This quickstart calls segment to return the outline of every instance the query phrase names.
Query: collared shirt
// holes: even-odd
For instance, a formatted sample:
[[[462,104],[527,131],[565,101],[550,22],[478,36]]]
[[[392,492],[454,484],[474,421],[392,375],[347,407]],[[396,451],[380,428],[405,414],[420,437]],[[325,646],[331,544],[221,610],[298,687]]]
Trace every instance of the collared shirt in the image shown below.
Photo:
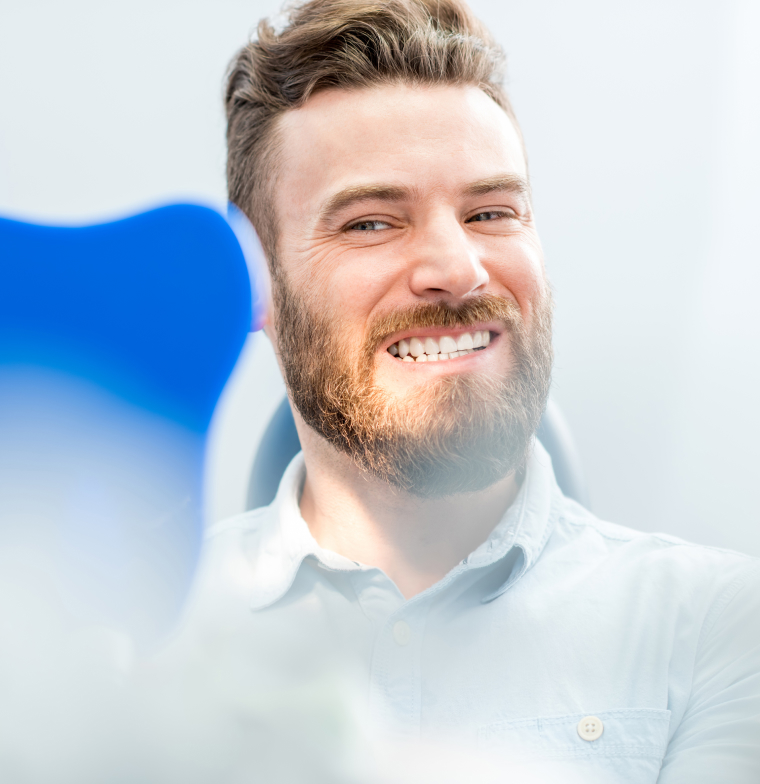
[[[740,554],[687,543],[669,536],[643,533],[601,521],[559,491],[547,454],[537,442],[518,495],[488,539],[437,583],[407,601],[384,572],[319,547],[300,514],[299,501],[306,470],[300,455],[290,464],[273,505],[219,523],[211,529],[187,626],[226,659],[249,671],[246,683],[293,690],[296,684],[322,682],[326,693],[350,693],[369,732],[434,748],[462,748],[470,755],[564,773],[549,780],[624,782],[757,784],[760,779],[760,561]]]

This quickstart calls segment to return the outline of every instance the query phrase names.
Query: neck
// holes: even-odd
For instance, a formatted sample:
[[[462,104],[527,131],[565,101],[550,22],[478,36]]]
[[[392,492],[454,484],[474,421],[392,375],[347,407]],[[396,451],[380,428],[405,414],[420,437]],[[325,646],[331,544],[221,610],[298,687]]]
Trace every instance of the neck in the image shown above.
[[[320,546],[366,565],[382,569],[407,599],[423,591],[435,583],[485,541],[516,496],[519,486],[513,473],[491,487],[474,493],[438,499],[418,499],[366,474],[357,467],[349,457],[338,452],[312,431],[299,423],[299,430],[306,466],[306,479],[300,504],[301,513],[312,534]]]

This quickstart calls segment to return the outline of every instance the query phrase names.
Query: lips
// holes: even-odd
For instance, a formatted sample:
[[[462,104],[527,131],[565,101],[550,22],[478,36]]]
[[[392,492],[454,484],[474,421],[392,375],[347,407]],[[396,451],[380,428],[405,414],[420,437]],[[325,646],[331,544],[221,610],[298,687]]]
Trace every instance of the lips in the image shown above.
[[[487,330],[476,330],[478,331],[431,337],[411,337],[402,339],[388,347],[388,352],[400,361],[409,362],[423,362],[449,360],[481,350],[488,346],[491,340],[491,332]]]

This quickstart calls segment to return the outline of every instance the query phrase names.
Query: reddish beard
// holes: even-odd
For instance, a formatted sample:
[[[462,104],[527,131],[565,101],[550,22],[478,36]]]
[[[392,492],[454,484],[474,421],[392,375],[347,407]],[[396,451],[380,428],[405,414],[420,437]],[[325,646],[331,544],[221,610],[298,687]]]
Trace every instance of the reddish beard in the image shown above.
[[[490,295],[480,296],[454,306],[444,302],[419,304],[409,310],[389,314],[371,324],[357,361],[351,359],[347,338],[339,334],[334,320],[314,312],[280,275],[273,290],[279,349],[291,400],[306,423],[336,448],[349,455],[360,468],[396,488],[425,499],[481,490],[523,467],[547,400],[552,364],[551,329],[551,298],[548,292],[537,304],[531,330],[527,330],[518,307],[511,301]],[[511,349],[511,368],[502,379],[480,373],[444,375],[400,400],[374,384],[375,357],[380,344],[394,333],[425,327],[466,327],[485,322],[502,324]]]

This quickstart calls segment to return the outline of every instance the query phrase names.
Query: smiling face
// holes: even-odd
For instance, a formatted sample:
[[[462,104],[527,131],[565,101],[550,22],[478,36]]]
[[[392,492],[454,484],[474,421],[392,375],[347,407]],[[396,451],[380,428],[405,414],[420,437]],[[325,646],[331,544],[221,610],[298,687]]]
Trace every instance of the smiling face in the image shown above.
[[[425,87],[394,84],[358,90],[324,90],[282,117],[278,131],[281,158],[277,177],[275,209],[279,225],[274,284],[274,340],[295,406],[308,424],[367,469],[399,487],[424,497],[484,488],[520,465],[543,408],[550,374],[550,297],[545,279],[541,249],[532,218],[525,162],[519,137],[507,115],[478,88],[470,86]]]

